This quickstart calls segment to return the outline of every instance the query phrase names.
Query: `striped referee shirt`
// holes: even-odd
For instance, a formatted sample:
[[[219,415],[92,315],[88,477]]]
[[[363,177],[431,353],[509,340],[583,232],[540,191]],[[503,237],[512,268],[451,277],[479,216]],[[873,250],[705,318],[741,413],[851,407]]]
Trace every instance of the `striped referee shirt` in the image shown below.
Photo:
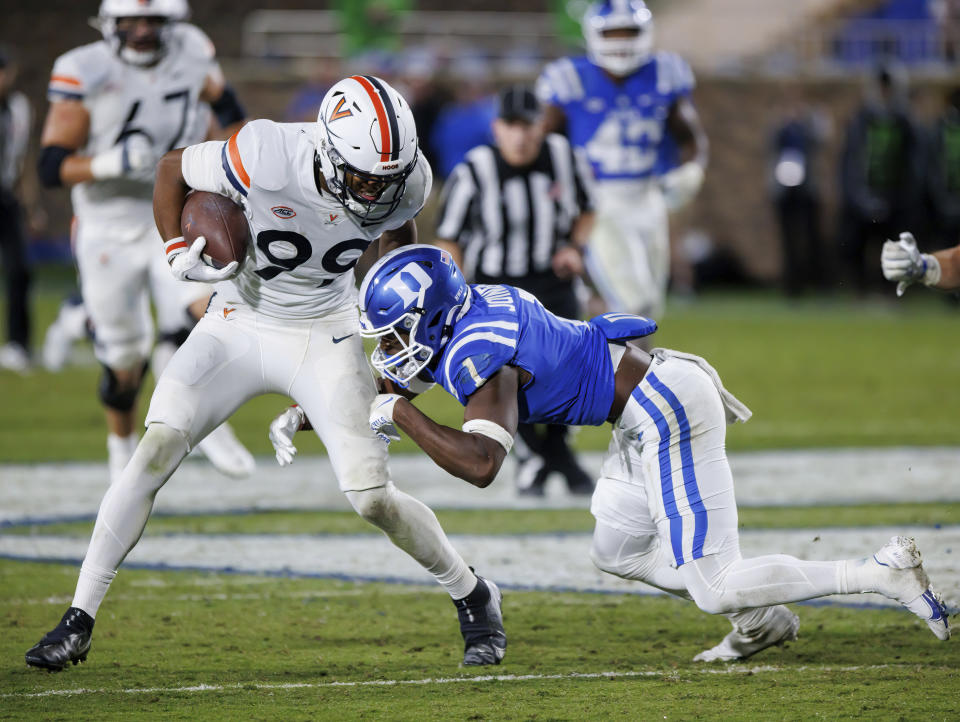
[[[551,258],[558,248],[569,242],[573,223],[580,214],[591,209],[589,197],[590,169],[584,158],[574,154],[566,138],[557,134],[548,134],[537,158],[529,166],[517,167],[508,165],[494,146],[486,145],[474,147],[454,169],[444,186],[436,233],[440,239],[456,242],[463,251],[464,271],[468,278],[484,281],[527,277],[551,272]]]

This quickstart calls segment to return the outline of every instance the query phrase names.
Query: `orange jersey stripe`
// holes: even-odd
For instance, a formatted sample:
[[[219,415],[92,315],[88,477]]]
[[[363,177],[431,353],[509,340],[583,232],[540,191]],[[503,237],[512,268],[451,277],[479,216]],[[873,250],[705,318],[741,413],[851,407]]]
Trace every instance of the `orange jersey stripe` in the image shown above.
[[[351,76],[352,79],[360,83],[363,88],[365,89],[373,104],[376,112],[381,132],[381,163],[390,160],[391,147],[390,146],[390,131],[384,105],[378,94],[373,86],[367,79],[360,76]]]
[[[82,82],[78,79],[73,77],[67,76],[53,75],[55,76],[51,76],[51,82],[61,83],[73,86],[78,87],[82,86]]]
[[[249,176],[243,166],[237,143],[237,136],[238,132],[231,136],[228,142],[228,149],[231,160],[238,177],[241,182],[249,188],[251,184]]]

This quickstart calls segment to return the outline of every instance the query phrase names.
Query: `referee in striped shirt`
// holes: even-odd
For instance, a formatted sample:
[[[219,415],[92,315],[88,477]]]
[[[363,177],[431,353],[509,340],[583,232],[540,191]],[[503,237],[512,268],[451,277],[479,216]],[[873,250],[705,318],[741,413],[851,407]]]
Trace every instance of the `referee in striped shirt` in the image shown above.
[[[590,172],[584,161],[577,159],[566,138],[557,134],[544,135],[543,110],[531,88],[514,85],[500,92],[497,116],[493,123],[494,144],[474,147],[453,170],[444,186],[435,243],[451,252],[470,282],[513,285],[533,293],[553,314],[568,318],[580,317],[573,281],[584,272],[582,255],[593,219],[588,195]],[[563,475],[572,494],[588,494],[593,492],[593,480],[580,466],[567,443],[567,427],[557,425],[539,426],[521,424],[519,429],[517,486],[520,494],[542,496],[547,475],[555,471]]]

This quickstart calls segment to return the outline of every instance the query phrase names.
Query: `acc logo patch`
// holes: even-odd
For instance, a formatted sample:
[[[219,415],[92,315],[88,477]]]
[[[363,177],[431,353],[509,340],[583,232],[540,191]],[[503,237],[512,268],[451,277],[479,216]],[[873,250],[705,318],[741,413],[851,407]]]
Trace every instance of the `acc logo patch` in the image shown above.
[[[276,206],[271,208],[272,212],[278,217],[283,219],[287,219],[295,217],[297,215],[295,211],[289,207],[283,206]]]

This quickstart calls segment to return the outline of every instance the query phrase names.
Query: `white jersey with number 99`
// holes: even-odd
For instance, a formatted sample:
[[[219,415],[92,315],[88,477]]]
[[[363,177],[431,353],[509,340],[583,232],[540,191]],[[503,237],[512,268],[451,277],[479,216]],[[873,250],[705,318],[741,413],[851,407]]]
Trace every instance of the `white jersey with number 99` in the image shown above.
[[[217,285],[218,293],[276,318],[315,318],[356,303],[353,268],[366,247],[385,231],[398,228],[418,214],[431,190],[432,175],[428,162],[421,156],[407,181],[404,195],[397,209],[378,224],[361,224],[331,193],[320,190],[314,163],[315,147],[313,123],[276,123],[266,120],[252,121],[226,142],[207,142],[184,149],[181,171],[190,188],[224,194],[243,206],[250,227],[253,244],[237,277]]]

